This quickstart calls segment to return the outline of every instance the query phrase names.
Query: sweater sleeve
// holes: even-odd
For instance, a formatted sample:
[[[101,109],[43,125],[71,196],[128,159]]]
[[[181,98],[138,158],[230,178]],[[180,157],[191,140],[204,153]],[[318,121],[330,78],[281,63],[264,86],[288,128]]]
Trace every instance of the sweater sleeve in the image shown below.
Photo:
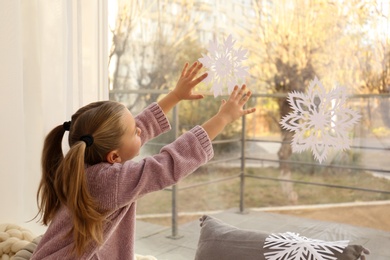
[[[174,184],[197,169],[199,167],[209,161],[214,155],[212,144],[207,134],[201,126],[196,126],[173,142],[165,146],[161,149],[160,153],[154,156],[148,157],[136,163],[131,161],[124,163],[117,177],[118,188],[116,200],[119,208],[138,199],[142,195],[165,188]]]
[[[141,130],[141,143],[142,145],[151,139],[161,134],[166,132],[171,129],[170,124],[166,116],[160,107],[157,103],[153,103],[148,106],[139,114],[135,118],[136,124]]]

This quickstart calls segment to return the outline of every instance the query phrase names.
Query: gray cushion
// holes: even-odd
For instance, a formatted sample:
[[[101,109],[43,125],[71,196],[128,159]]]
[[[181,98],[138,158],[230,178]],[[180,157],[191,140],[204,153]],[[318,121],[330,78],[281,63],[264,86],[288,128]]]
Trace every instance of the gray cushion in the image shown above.
[[[241,260],[255,260],[266,259],[264,255],[265,252],[273,252],[275,251],[268,248],[263,248],[265,241],[270,234],[270,233],[258,231],[240,229],[222,222],[222,221],[206,215],[201,218],[201,229],[200,236],[196,253],[195,260]],[[357,260],[363,253],[369,253],[366,249],[359,245],[349,245],[340,253],[332,249],[334,256],[341,260]]]

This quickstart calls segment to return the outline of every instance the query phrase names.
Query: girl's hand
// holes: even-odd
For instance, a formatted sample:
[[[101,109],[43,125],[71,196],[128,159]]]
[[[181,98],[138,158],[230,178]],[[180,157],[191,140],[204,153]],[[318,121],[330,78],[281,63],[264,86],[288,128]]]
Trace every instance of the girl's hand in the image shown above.
[[[244,106],[247,102],[251,95],[251,91],[246,91],[246,86],[242,85],[240,89],[236,86],[227,101],[223,100],[219,110],[216,115],[211,118],[205,122],[202,126],[209,136],[210,140],[214,140],[214,138],[220,134],[226,126],[236,120],[242,116],[255,112],[257,110],[254,108],[244,109]]]
[[[236,120],[242,116],[248,114],[255,112],[256,109],[254,108],[245,109],[243,108],[249,99],[252,93],[250,91],[246,91],[246,85],[244,85],[240,88],[236,85],[230,96],[227,101],[223,99],[218,114],[217,112],[217,116],[219,116],[225,120],[227,124],[228,124]]]
[[[205,73],[198,77],[196,77],[197,74],[202,67],[203,66],[200,62],[195,62],[191,65],[192,66],[188,68],[189,64],[187,62],[185,65],[183,69],[180,77],[175,88],[172,92],[179,100],[193,100],[202,99],[204,96],[200,94],[193,94],[193,88],[199,83],[207,77],[207,73]]]

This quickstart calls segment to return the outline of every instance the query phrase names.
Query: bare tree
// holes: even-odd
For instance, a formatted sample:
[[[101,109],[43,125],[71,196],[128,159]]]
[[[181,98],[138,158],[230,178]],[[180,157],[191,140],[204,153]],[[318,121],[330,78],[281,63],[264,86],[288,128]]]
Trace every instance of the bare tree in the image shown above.
[[[294,91],[302,92],[316,76],[328,75],[324,79],[325,83],[337,82],[350,87],[356,78],[352,73],[359,66],[354,57],[355,48],[361,39],[362,33],[360,29],[367,19],[369,11],[366,2],[357,0],[340,3],[340,1],[334,1],[314,0],[310,1],[300,0],[293,1],[281,0],[272,2],[259,0],[254,2],[256,16],[253,22],[254,26],[251,32],[251,37],[248,37],[247,44],[251,54],[251,74],[264,90],[274,93],[284,94]],[[282,143],[277,155],[281,161],[280,166],[280,179],[291,179],[291,165],[287,162],[292,154],[291,143],[293,136],[292,132],[281,129]],[[281,98],[277,101],[279,108],[279,120],[290,112],[290,106],[285,98]],[[292,203],[297,203],[298,196],[288,181],[282,188],[284,192]]]
[[[114,28],[110,28],[112,36],[112,40],[111,49],[109,55],[109,66],[113,71],[111,81],[111,85],[113,89],[120,89],[121,85],[118,81],[120,70],[122,63],[122,57],[125,55],[129,48],[129,38],[132,32],[139,22],[143,14],[143,6],[137,1],[131,1],[117,0],[117,12],[115,26]]]
[[[382,30],[372,30],[366,42],[364,50],[359,53],[360,71],[362,80],[361,81],[361,89],[363,93],[386,94],[390,94],[390,36],[388,32],[390,25],[390,16],[389,14],[390,10],[383,10],[384,6],[373,5],[371,9],[372,10],[371,15],[372,17],[370,25],[371,28],[382,28]],[[390,128],[390,106],[389,99],[383,98],[379,98],[379,108],[384,125]]]
[[[113,98],[127,102],[130,109],[138,106],[142,107],[146,104],[157,100],[162,90],[166,90],[176,78],[183,64],[178,64],[184,56],[180,53],[187,52],[191,53],[191,49],[199,49],[194,33],[194,29],[197,22],[195,15],[190,12],[193,1],[176,1],[158,0],[138,1],[134,0],[126,1],[121,0],[118,5],[118,12],[116,26],[112,31],[113,37],[110,59],[112,70],[111,86]],[[131,98],[120,90],[142,90],[143,94],[132,94]]]

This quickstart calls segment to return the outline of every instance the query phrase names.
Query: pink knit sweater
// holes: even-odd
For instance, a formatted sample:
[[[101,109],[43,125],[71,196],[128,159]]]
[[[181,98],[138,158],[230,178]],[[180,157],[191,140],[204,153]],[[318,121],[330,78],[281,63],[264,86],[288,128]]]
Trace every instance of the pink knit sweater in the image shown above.
[[[202,127],[196,126],[173,142],[162,148],[159,154],[144,159],[138,162],[128,161],[123,164],[116,164],[102,163],[88,167],[86,171],[89,188],[92,195],[98,201],[100,209],[110,212],[104,227],[104,242],[102,246],[91,245],[79,259],[109,259],[132,260],[134,256],[134,243],[136,204],[137,199],[146,194],[173,185],[213,157],[213,150],[210,139]],[[72,237],[66,236],[72,227],[72,220],[69,212],[64,205],[50,224],[33,255],[31,260],[44,259],[77,259],[71,252],[74,242]],[[137,126],[141,128],[142,132],[141,136],[142,144],[170,129],[170,124],[158,104],[153,103],[136,117]]]

